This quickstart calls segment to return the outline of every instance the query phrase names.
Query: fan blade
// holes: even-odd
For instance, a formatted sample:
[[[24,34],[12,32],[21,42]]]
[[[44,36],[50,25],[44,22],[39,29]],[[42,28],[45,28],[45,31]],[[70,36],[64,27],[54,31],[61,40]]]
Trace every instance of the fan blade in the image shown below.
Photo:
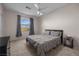
[[[32,9],[30,7],[26,6],[27,9]]]
[[[39,8],[38,4],[34,4],[34,5],[38,10]]]

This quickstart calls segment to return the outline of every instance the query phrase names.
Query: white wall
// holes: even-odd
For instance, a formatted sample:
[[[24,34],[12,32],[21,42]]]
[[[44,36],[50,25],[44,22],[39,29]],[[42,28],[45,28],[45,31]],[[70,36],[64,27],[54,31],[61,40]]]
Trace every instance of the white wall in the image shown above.
[[[75,44],[76,42],[75,47],[79,49],[79,4],[71,4],[67,6],[66,6],[63,8],[57,10],[53,12],[52,13],[45,16],[39,18],[39,19],[41,23],[39,24],[41,24],[40,27],[41,29],[39,30],[43,32],[45,29],[60,29],[64,30],[64,34],[71,36],[75,38],[74,40]]]
[[[24,17],[30,18],[32,16],[28,16],[24,14],[10,10],[5,9],[4,12],[4,17],[6,24],[6,29],[7,35],[10,35],[10,39],[13,40],[21,39],[25,39],[29,32],[27,32],[23,33],[22,37],[17,38],[16,35],[17,23],[17,16],[18,14]],[[35,31],[35,34],[37,34],[38,30],[37,31],[38,27],[37,29],[38,26],[36,17],[32,17],[34,18],[34,25],[35,29],[34,27]]]

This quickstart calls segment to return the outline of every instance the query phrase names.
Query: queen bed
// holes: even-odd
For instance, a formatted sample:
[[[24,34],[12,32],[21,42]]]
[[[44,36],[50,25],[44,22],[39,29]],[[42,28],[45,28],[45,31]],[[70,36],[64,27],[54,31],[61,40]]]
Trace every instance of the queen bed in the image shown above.
[[[30,35],[26,38],[26,42],[30,43],[29,44],[35,48],[36,48],[37,51],[37,55],[41,55],[42,56],[47,55],[47,52],[53,48],[57,47],[58,45],[62,44],[62,41],[63,37],[62,39],[63,35],[63,30],[51,30],[47,29],[44,31],[48,33],[44,34],[38,35]]]

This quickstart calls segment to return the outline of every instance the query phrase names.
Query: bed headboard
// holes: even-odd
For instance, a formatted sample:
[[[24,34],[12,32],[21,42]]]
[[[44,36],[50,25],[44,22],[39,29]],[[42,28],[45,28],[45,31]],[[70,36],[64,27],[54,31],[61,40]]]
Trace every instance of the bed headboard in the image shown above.
[[[45,31],[49,31],[49,34],[50,36],[52,31],[58,32],[61,32],[61,44],[63,44],[63,30],[57,30],[49,29],[45,29]]]

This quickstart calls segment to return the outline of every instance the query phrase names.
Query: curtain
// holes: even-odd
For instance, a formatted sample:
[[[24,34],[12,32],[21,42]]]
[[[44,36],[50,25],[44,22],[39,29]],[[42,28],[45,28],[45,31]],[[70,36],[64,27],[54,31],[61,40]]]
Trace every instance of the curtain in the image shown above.
[[[30,18],[30,26],[29,35],[34,35],[34,22],[33,18]]]
[[[17,15],[17,26],[16,37],[18,37],[22,36],[21,28],[20,19],[21,21],[21,16],[19,15]]]

